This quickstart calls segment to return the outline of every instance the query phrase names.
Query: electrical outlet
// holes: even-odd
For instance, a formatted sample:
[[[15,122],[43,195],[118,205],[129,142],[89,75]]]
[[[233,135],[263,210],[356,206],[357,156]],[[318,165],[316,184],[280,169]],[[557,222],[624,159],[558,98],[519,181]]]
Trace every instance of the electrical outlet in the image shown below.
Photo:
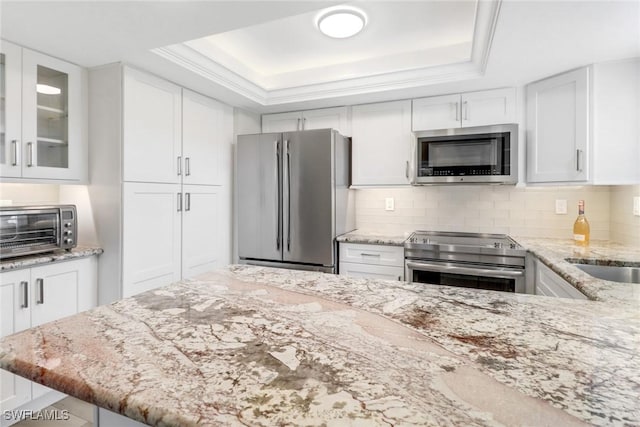
[[[640,216],[640,198],[639,196],[635,196],[634,198],[633,196],[633,215],[636,216]]]
[[[558,214],[567,214],[567,200],[565,199],[557,199],[555,202],[555,213]]]
[[[394,206],[394,198],[385,198],[385,210],[388,211],[394,211],[395,207]]]

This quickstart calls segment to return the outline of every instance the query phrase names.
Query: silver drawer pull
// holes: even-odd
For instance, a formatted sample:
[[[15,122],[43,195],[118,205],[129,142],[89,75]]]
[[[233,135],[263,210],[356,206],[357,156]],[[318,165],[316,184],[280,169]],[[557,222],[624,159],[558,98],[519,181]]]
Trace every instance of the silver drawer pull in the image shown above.
[[[380,255],[382,254],[379,254],[363,253],[361,253],[361,256],[378,257],[382,256]]]
[[[29,291],[28,287],[29,283],[27,281],[23,281],[19,283],[22,288],[23,294],[23,301],[21,305],[21,308],[28,308],[29,306]]]
[[[36,280],[36,284],[37,282],[39,292],[38,299],[36,302],[38,304],[44,304],[44,279],[40,278],[39,278],[37,279]]]

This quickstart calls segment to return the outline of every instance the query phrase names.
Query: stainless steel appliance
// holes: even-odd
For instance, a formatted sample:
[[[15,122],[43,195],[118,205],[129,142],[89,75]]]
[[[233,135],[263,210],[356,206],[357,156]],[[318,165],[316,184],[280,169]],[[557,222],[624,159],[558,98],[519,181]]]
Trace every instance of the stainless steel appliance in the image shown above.
[[[405,278],[411,282],[520,293],[529,293],[525,284],[525,260],[526,250],[507,236],[496,234],[461,233],[417,231],[405,243]]]
[[[336,272],[337,252],[336,236],[352,230],[354,226],[354,211],[350,208],[349,185],[350,155],[349,141],[335,130],[324,129],[293,132],[245,135],[238,136],[236,161],[237,220],[238,252],[240,262],[244,263],[329,272]]]
[[[76,246],[77,234],[77,220],[76,209],[74,205],[61,205],[59,206],[13,206],[0,208],[0,258],[5,258],[51,251],[57,249],[70,249]]]
[[[416,133],[417,142],[415,151],[412,184],[417,185],[426,184],[459,183],[491,183],[516,184],[518,177],[517,171],[518,159],[517,149],[518,135],[518,128],[517,124],[500,125],[427,131]]]

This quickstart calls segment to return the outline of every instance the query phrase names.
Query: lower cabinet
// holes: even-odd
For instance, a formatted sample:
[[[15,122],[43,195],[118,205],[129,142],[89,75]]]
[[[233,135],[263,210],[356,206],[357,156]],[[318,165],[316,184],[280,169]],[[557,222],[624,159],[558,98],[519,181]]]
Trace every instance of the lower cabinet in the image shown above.
[[[97,257],[84,258],[39,266],[33,268],[8,271],[0,274],[0,335],[5,336],[95,307],[97,302]],[[39,410],[62,398],[63,394],[0,369],[0,411],[12,410],[17,408],[35,410]],[[8,425],[6,420],[2,420],[2,425]]]
[[[339,243],[339,274],[347,276],[394,280],[404,280],[404,247],[396,246],[368,244]]]
[[[540,261],[536,259],[535,262],[535,294],[538,295],[558,297],[562,298],[579,299],[587,300],[588,298],[565,280]]]

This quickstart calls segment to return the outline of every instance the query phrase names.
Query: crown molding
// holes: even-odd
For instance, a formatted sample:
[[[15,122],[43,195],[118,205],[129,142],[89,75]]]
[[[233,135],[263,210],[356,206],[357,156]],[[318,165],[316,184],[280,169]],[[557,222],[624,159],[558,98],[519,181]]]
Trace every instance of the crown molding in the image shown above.
[[[471,61],[375,75],[281,89],[268,90],[221,65],[197,50],[185,44],[178,44],[151,50],[155,54],[221,86],[237,93],[262,106],[269,106],[337,97],[397,90],[465,80],[482,77],[486,68],[501,4],[501,0],[478,0],[471,55]]]

